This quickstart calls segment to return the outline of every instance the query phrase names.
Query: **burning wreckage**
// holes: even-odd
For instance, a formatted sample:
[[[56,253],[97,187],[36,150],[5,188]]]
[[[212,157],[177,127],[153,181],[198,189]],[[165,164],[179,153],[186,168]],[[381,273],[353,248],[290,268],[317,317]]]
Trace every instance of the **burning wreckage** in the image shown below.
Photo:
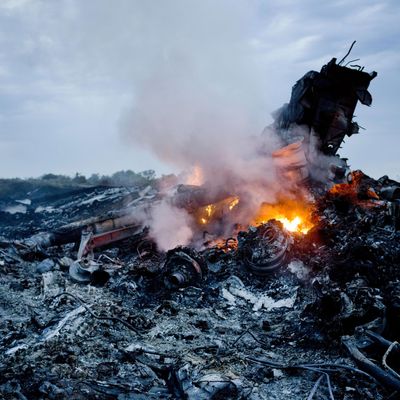
[[[249,214],[245,198],[238,192],[201,185],[182,184],[165,191],[166,178],[142,187],[81,186],[64,190],[44,187],[25,193],[21,191],[2,199],[0,256],[2,313],[1,323],[0,390],[3,398],[145,399],[149,398],[226,399],[313,399],[392,399],[400,397],[400,321],[400,241],[400,184],[384,176],[376,181],[359,171],[350,171],[345,159],[336,155],[344,138],[358,132],[358,124],[352,120],[357,101],[370,106],[369,82],[377,75],[354,65],[350,68],[333,59],[318,72],[310,71],[294,85],[290,101],[276,113],[272,128],[280,137],[282,145],[272,155],[280,181],[289,188],[272,201],[263,202]],[[162,252],[144,221],[155,208],[165,203],[190,215],[193,233],[191,243]]]

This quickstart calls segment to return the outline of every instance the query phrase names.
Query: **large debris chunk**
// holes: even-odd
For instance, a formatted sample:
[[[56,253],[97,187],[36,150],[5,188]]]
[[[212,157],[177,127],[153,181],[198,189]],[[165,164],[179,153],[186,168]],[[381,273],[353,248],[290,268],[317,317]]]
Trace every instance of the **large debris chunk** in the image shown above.
[[[294,125],[301,125],[307,127],[308,131],[316,134],[319,140],[319,147],[322,152],[328,155],[336,155],[338,150],[346,135],[350,136],[358,132],[359,128],[358,124],[352,120],[355,109],[358,101],[369,106],[372,102],[372,97],[367,89],[371,80],[377,76],[377,72],[367,73],[361,67],[349,68],[336,62],[334,57],[329,63],[323,66],[320,72],[312,71],[308,72],[294,85],[290,101],[281,108],[277,114],[274,125],[288,145],[296,140],[290,128]]]
[[[251,227],[247,232],[240,232],[238,236],[238,244],[239,256],[250,269],[253,273],[260,275],[264,275],[272,272],[278,269],[286,263],[287,259],[287,252],[289,245],[289,238],[287,233],[280,222],[274,220],[255,228]]]
[[[164,281],[167,288],[178,288],[198,284],[204,277],[207,271],[207,265],[203,257],[199,253],[192,249],[185,247],[179,247],[169,251],[164,265],[165,275]]]

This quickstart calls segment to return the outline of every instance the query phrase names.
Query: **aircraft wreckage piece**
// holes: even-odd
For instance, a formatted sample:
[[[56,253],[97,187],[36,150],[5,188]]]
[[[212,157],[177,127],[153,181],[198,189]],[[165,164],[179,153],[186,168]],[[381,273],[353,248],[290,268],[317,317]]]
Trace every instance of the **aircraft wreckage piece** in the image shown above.
[[[164,267],[165,272],[164,279],[164,283],[167,288],[172,289],[198,284],[204,277],[207,271],[207,264],[203,257],[195,250],[185,247],[178,247],[167,252],[167,258]]]
[[[180,184],[177,188],[176,192],[172,198],[172,203],[175,207],[179,208],[183,208],[190,212],[194,212],[200,208],[208,205],[213,204],[226,199],[233,195],[223,190],[216,192],[205,185],[201,186],[191,185],[186,185]]]
[[[299,140],[297,129],[290,129],[294,126],[305,126],[310,133],[314,132],[318,138],[320,151],[328,155],[336,155],[338,150],[346,135],[350,136],[359,132],[359,126],[352,119],[358,101],[367,106],[372,104],[372,96],[367,90],[371,80],[378,76],[375,71],[371,73],[364,72],[362,67],[354,65],[350,68],[345,65],[341,65],[344,59],[337,63],[334,57],[329,63],[323,66],[320,72],[310,71],[303,76],[293,87],[290,102],[276,112],[275,119],[273,126],[287,144],[295,142]]]
[[[82,231],[81,240],[76,261],[70,265],[69,272],[72,279],[77,282],[82,283],[94,282],[100,280],[105,280],[104,276],[105,272],[101,270],[99,264],[92,260],[92,256],[94,248],[102,247],[123,240],[128,239],[140,241],[146,234],[148,232],[139,225],[131,225],[96,234],[93,233],[93,227],[90,226]]]
[[[93,281],[93,274],[98,273],[100,265],[92,260],[86,258],[84,259],[80,259],[75,261],[70,265],[69,270],[69,274],[72,280],[79,283],[88,283]]]
[[[400,200],[400,187],[396,186],[391,186],[389,187],[388,187],[381,189],[380,194],[383,199],[390,201]]]
[[[238,236],[238,255],[252,272],[258,275],[265,275],[277,270],[287,262],[287,254],[289,246],[289,235],[284,229],[281,223],[275,220],[272,220],[257,227],[250,227],[247,232],[240,232]]]
[[[138,219],[133,210],[126,209],[120,211],[113,217],[98,216],[74,222],[63,226],[51,232],[38,233],[23,241],[23,244],[32,249],[36,247],[44,248],[72,243],[79,243],[83,231],[90,229],[94,236],[102,234],[134,227],[138,227],[142,226],[138,221]],[[99,242],[102,240],[95,237],[95,241]]]
[[[105,280],[105,272],[100,269],[100,265],[92,260],[93,249],[109,245],[116,242],[128,239],[140,241],[147,235],[147,229],[142,226],[138,221],[132,210],[126,209],[119,212],[114,218],[96,217],[91,218],[74,222],[64,226],[52,232],[40,233],[29,238],[23,242],[29,251],[34,251],[38,249],[44,249],[48,247],[61,245],[69,243],[80,243],[76,261],[70,265],[69,274],[74,281],[84,283]]]
[[[306,156],[302,145],[302,141],[297,141],[299,142],[292,143],[280,149],[275,151],[272,155],[274,163],[277,168],[282,179],[295,183],[301,183],[306,181],[309,175]]]

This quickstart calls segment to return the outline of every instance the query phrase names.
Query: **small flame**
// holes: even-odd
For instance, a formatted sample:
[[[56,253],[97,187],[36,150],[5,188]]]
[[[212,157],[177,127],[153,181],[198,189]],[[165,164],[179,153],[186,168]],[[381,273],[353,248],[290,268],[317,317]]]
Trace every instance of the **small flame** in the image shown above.
[[[211,204],[207,206],[206,205],[205,210],[206,212],[208,217],[211,217],[213,210],[216,207]]]
[[[213,204],[210,204],[199,209],[196,213],[196,217],[199,223],[203,225],[209,224],[211,222],[220,218],[225,214],[233,210],[239,203],[239,197],[230,197],[228,198]]]
[[[296,216],[294,219],[290,220],[288,218],[284,217],[278,218],[280,217],[274,218],[279,221],[280,221],[285,229],[291,232],[300,232],[304,234],[308,232],[310,228],[301,228],[302,220],[300,217]]]
[[[231,201],[229,205],[229,209],[230,211],[239,204],[239,197],[237,197],[235,198]]]
[[[216,209],[216,205],[212,204],[210,204],[200,209],[200,211],[199,222],[203,225],[208,224],[212,218]]]

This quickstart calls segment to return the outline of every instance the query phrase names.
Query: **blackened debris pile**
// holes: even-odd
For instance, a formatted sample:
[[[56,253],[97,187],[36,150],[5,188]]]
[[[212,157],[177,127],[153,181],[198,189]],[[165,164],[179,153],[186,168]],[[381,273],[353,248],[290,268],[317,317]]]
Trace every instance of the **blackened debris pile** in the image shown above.
[[[42,198],[39,203],[32,202],[11,226],[7,218],[1,219],[3,238],[0,251],[2,314],[1,327],[1,393],[7,398],[19,394],[28,398],[62,398],[68,396],[79,398],[212,398],[281,398],[282,391],[292,398],[304,398],[311,390],[310,377],[316,381],[321,373],[329,373],[334,397],[382,399],[397,389],[397,378],[386,367],[399,371],[395,355],[398,350],[400,308],[400,283],[399,279],[400,239],[398,215],[393,210],[400,184],[385,177],[375,181],[357,170],[349,178],[350,183],[338,184],[318,198],[316,212],[319,221],[307,235],[291,234],[278,222],[272,221],[239,234],[238,240],[199,251],[181,247],[164,254],[158,251],[146,232],[92,250],[97,273],[91,280],[90,288],[74,283],[68,272],[76,259],[81,238],[77,237],[69,244],[27,247],[17,232],[26,225],[27,214],[36,219],[35,226],[38,233],[57,229],[53,214],[58,212],[51,199]],[[74,201],[76,194],[64,194],[57,204],[62,210],[61,226],[79,225],[96,196],[99,208],[108,206],[114,212],[115,192],[122,198],[126,195],[122,188],[93,188],[81,203]],[[156,189],[147,189],[146,196],[137,194],[138,203],[152,201],[158,197]],[[393,348],[382,363],[382,357],[389,348],[381,343],[388,343]],[[322,394],[328,389],[321,383],[318,390]],[[376,360],[372,366],[365,364],[372,357]]]

